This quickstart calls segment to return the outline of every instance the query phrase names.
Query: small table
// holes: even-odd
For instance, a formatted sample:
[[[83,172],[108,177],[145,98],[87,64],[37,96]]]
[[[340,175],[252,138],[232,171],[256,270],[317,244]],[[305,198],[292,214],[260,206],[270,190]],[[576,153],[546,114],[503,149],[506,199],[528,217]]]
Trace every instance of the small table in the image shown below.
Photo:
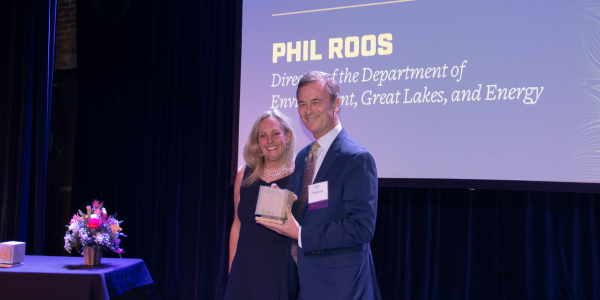
[[[24,266],[9,268],[0,268],[0,299],[75,299],[82,300],[89,299],[108,300],[136,288],[153,284],[152,279],[142,259],[102,258],[100,266],[85,266],[83,257],[41,256],[25,256]]]

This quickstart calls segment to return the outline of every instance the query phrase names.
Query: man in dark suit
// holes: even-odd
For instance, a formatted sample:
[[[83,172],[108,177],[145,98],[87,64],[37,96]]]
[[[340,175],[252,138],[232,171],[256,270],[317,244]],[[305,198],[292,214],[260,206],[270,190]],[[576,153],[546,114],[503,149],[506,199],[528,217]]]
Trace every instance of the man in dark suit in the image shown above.
[[[290,251],[297,262],[300,290],[299,299],[381,299],[377,282],[370,249],[370,244],[375,230],[377,203],[378,182],[375,162],[368,151],[348,135],[341,125],[339,118],[340,108],[339,87],[329,74],[314,71],[305,74],[299,83],[297,92],[298,110],[304,126],[313,134],[315,141],[307,146],[298,153],[294,172],[295,192],[299,197],[292,209],[288,208],[288,220],[283,226],[258,221],[269,228],[295,240]]]

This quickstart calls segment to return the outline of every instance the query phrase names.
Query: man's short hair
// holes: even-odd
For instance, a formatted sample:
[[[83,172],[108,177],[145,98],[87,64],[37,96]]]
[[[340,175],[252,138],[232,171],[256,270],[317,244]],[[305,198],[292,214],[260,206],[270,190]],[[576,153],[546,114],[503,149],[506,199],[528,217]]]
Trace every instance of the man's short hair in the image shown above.
[[[296,95],[297,100],[298,98],[299,90],[303,87],[312,83],[316,81],[324,83],[326,87],[328,93],[330,97],[330,101],[334,104],[336,99],[339,97],[339,86],[337,82],[333,78],[330,74],[324,72],[318,71],[310,71],[305,74],[301,79],[298,84]],[[340,111],[338,108],[338,115]]]

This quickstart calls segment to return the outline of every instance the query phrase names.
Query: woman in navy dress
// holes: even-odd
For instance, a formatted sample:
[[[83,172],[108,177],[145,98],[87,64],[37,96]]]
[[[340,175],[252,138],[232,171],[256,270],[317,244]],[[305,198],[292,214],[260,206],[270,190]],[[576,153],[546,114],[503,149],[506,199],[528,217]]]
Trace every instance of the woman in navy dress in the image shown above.
[[[287,265],[288,259],[288,238],[257,224],[255,220],[255,210],[260,186],[270,186],[275,183],[279,188],[291,189],[292,177],[294,166],[296,140],[289,119],[279,111],[275,109],[264,113],[257,119],[251,131],[243,152],[246,165],[239,170],[236,177],[234,189],[234,199],[235,215],[230,234],[229,251],[229,275],[227,287],[225,293],[225,299],[259,299],[263,300],[280,299],[292,299],[294,295],[294,288],[288,289]]]

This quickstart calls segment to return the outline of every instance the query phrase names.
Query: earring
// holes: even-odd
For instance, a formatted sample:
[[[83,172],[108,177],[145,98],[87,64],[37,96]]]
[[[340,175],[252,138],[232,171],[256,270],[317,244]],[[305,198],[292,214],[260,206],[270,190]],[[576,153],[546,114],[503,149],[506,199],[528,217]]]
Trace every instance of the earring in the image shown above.
[[[286,146],[287,149],[289,149],[289,142]]]
[[[258,149],[259,151],[257,152],[262,153],[262,151],[260,148]]]

